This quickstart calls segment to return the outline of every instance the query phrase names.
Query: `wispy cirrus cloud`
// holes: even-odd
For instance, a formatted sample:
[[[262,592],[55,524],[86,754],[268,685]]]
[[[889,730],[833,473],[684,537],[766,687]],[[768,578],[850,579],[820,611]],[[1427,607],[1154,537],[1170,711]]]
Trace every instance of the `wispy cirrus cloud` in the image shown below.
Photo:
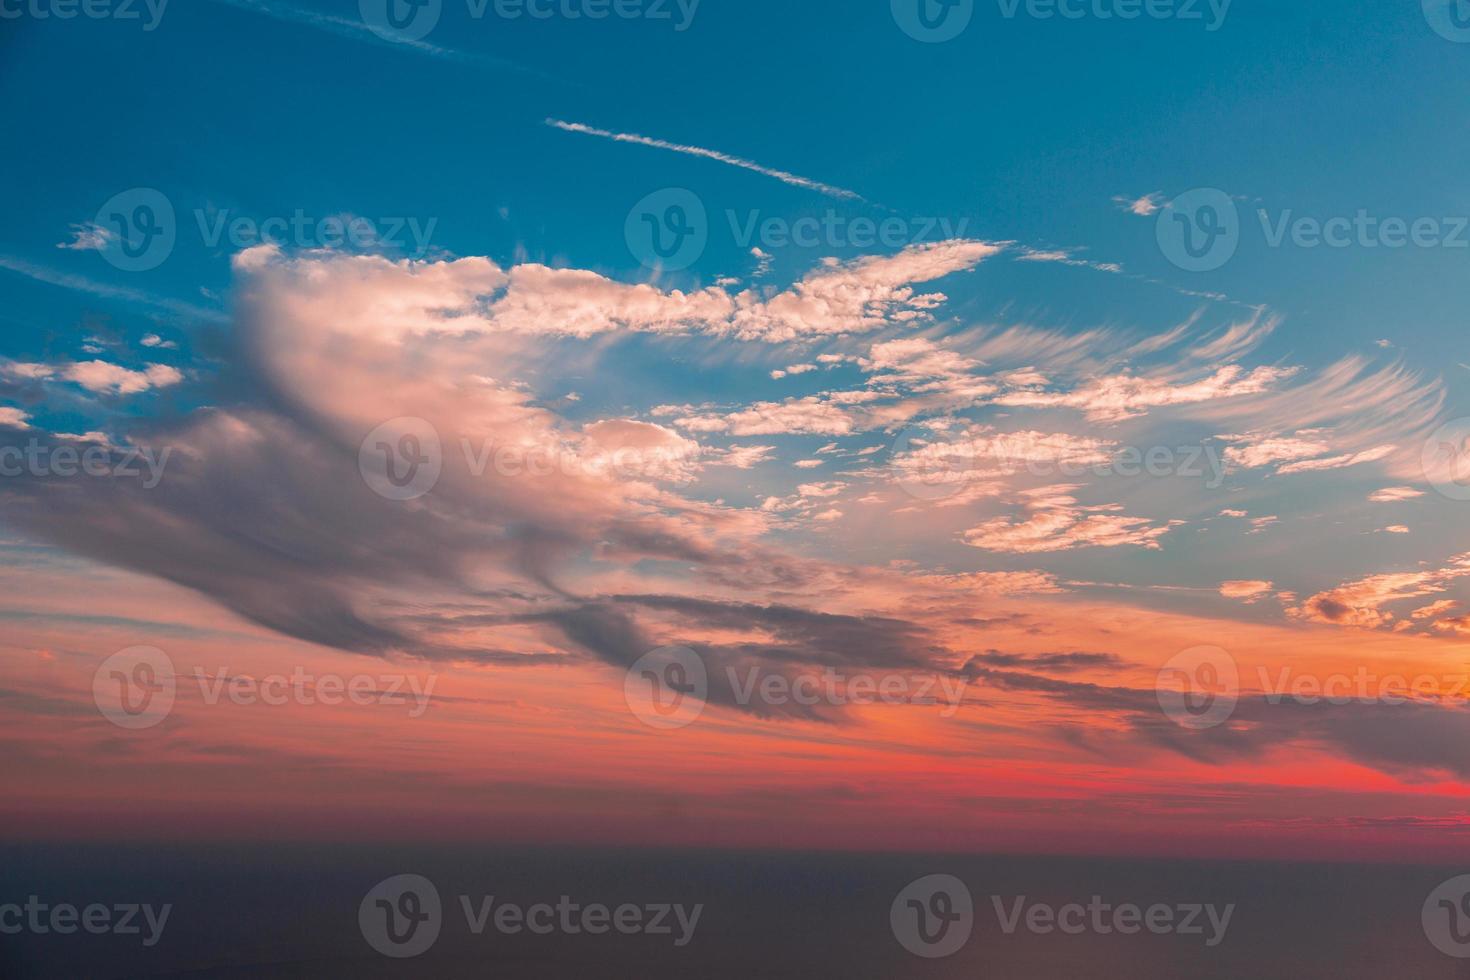
[[[546,118],[546,125],[568,132],[588,135],[620,142],[639,145],[712,160],[769,177],[790,185],[816,191],[824,195],[839,199],[862,201],[866,199],[856,192],[767,166],[722,152],[693,145],[681,144],[631,133],[620,133],[555,118]]]
[[[277,0],[211,0],[218,4],[319,30],[347,39],[381,46],[398,48],[440,60],[531,75],[555,81],[555,77],[505,58],[436,45],[425,40],[406,37],[386,37],[376,32],[361,19],[320,12]]]
[[[115,299],[179,315],[216,323],[226,322],[227,318],[223,311],[203,307],[131,288],[102,283],[84,276],[63,272],[7,255],[0,255],[0,268],[36,281],[109,299]]]

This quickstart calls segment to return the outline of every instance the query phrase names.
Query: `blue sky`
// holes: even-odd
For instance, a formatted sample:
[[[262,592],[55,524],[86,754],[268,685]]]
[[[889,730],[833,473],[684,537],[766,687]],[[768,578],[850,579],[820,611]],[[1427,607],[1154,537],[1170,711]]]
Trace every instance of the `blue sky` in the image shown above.
[[[201,229],[220,219],[350,215],[427,232],[428,247],[368,248],[396,257],[488,256],[503,267],[528,261],[687,290],[729,279],[777,291],[830,257],[848,261],[873,250],[830,239],[815,248],[766,246],[768,273],[732,227],[751,220],[872,219],[1014,245],[1006,254],[944,283],[943,331],[1019,325],[1074,334],[1093,328],[1149,336],[1194,318],[1206,329],[1258,314],[1281,321],[1253,347],[1254,363],[1317,371],[1350,354],[1442,379],[1448,418],[1463,404],[1467,248],[1269,248],[1257,215],[1446,217],[1470,213],[1460,95],[1470,49],[1435,34],[1416,3],[1234,3],[1215,31],[1201,21],[1007,18],[998,3],[978,3],[969,29],[950,42],[926,45],[905,35],[886,4],[699,4],[685,31],[673,20],[475,19],[451,1],[421,48],[379,40],[362,26],[358,5],[254,2],[171,5],[153,31],[123,20],[17,20],[7,26],[2,80],[45,78],[6,108],[5,184],[17,190],[0,237],[6,354],[21,362],[84,358],[86,337],[101,337],[121,365],[173,364],[189,381],[124,401],[50,397],[26,409],[62,431],[264,396],[230,367],[234,242],[209,242]],[[528,380],[543,399],[577,391],[566,418],[648,417],[657,405],[783,400],[863,381],[853,368],[772,380],[786,353],[745,350],[733,358],[636,335],[611,349],[596,372]],[[1124,203],[1149,197],[1159,204],[1199,186],[1224,189],[1245,216],[1238,252],[1223,268],[1195,274],[1173,266],[1156,243],[1156,214],[1129,214]],[[114,268],[97,250],[63,248],[115,193],[157,188],[176,209],[177,243],[161,266],[136,273]],[[624,228],[634,202],[670,186],[691,190],[707,210],[710,241],[690,268],[653,274],[629,251]],[[1361,498],[1392,479],[1356,470],[1241,488],[1264,511],[1348,524],[1346,543],[1319,542],[1320,556],[1352,552],[1380,515],[1363,505],[1325,519],[1312,510],[1318,492]],[[1161,554],[1095,550],[1055,555],[1063,575],[1100,582],[1122,562],[1140,582],[1209,585],[1213,564],[1172,535]],[[716,151],[853,193],[835,196],[716,160],[554,128],[548,118]],[[789,494],[806,476],[766,467],[716,476],[692,492],[706,499]],[[974,565],[975,553],[951,536],[906,549],[902,557],[952,568]],[[1213,546],[1269,567],[1246,578],[1277,579],[1271,547],[1258,535]],[[1219,494],[1153,504],[1195,518],[1231,505]],[[781,457],[809,456],[829,438],[776,434]],[[1015,260],[1027,248],[1116,269]],[[1295,568],[1301,587],[1327,588],[1336,572]],[[851,450],[893,441],[892,429],[841,440]],[[1146,480],[1125,489],[1128,505],[1161,492]]]

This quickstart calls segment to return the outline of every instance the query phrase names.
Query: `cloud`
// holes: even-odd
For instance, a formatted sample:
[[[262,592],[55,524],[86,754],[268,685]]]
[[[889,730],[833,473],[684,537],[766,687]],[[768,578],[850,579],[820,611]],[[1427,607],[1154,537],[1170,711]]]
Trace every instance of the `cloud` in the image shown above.
[[[1416,620],[1436,617],[1458,606],[1458,601],[1445,599],[1437,601],[1426,606],[1413,610],[1411,617]]]
[[[372,30],[361,18],[344,17],[303,8],[277,0],[212,0],[219,4],[320,30],[347,39],[379,45],[393,46],[437,59],[549,77],[505,59],[443,47],[425,41],[405,37],[389,39]]]
[[[210,322],[224,322],[227,318],[221,311],[202,307],[130,288],[99,283],[85,277],[61,272],[10,256],[0,255],[0,268],[36,281],[109,299],[115,299],[178,315]]]
[[[1064,551],[1078,548],[1136,546],[1155,550],[1159,548],[1158,540],[1180,521],[1159,525],[1145,519],[1128,517],[1115,513],[1116,505],[1084,507],[1070,493],[1078,487],[1071,485],[1058,485],[1025,492],[1021,495],[1029,516],[1021,522],[1002,517],[987,521],[964,532],[965,543],[985,550],[1005,553],[1024,554]]]
[[[1279,467],[1277,472],[1284,475],[1294,473],[1319,471],[1343,468],[1383,460],[1395,452],[1396,446],[1386,445],[1354,453],[1349,453],[1321,459],[1304,460]]]
[[[1126,375],[1098,379],[1070,392],[1015,392],[996,397],[995,404],[1022,407],[1066,407],[1081,410],[1091,421],[1119,421],[1139,416],[1152,408],[1215,402],[1265,392],[1296,375],[1298,369],[1262,366],[1251,370],[1230,364],[1192,382],[1176,383],[1145,377]]]
[[[6,406],[0,406],[0,427],[6,427],[16,429],[30,429],[28,422],[31,416],[27,413],[17,408]]]
[[[1369,496],[1370,502],[1379,503],[1390,503],[1406,501],[1424,496],[1424,492],[1411,487],[1390,487],[1376,491]]]
[[[20,362],[0,362],[0,376],[16,379],[43,381],[65,381],[74,383],[91,392],[99,394],[123,395],[136,394],[179,384],[183,379],[182,373],[172,366],[152,364],[141,370],[129,369],[107,361],[95,360],[54,365]]]
[[[1139,217],[1149,217],[1160,211],[1166,202],[1163,193],[1153,192],[1134,199],[1123,196],[1117,196],[1112,199],[1123,210]]]
[[[621,142],[635,144],[708,159],[770,177],[787,184],[811,190],[833,198],[860,201],[865,199],[855,192],[783,171],[763,166],[754,162],[720,152],[691,145],[679,144],[629,133],[619,133],[548,117],[544,124],[567,132],[583,134]]]
[[[1452,581],[1470,574],[1470,554],[1457,556],[1448,566],[1437,570],[1373,575],[1312,596],[1298,607],[1287,609],[1293,617],[1313,622],[1365,628],[1377,628],[1392,624],[1396,617],[1384,607],[1397,601],[1428,596],[1445,591]]]
[[[233,261],[238,272],[270,278],[283,303],[327,305],[321,296],[338,294],[355,305],[373,304],[375,330],[389,334],[506,332],[587,337],[619,331],[714,334],[777,343],[814,335],[839,335],[866,332],[896,323],[913,324],[930,318],[929,311],[944,300],[943,294],[918,294],[912,286],[974,267],[999,247],[970,240],[915,244],[893,255],[864,257],[847,263],[831,260],[787,289],[768,298],[749,290],[734,295],[720,286],[687,292],[615,281],[592,271],[526,264],[504,269],[484,257],[420,263],[367,255],[288,259],[273,245],[258,246],[241,252]],[[390,288],[395,292],[390,304],[382,295]]]
[[[1079,268],[1085,268],[1107,273],[1120,274],[1124,272],[1123,267],[1117,263],[1105,262],[1076,258],[1070,251],[1058,249],[1050,250],[1040,250],[1021,246],[1016,261],[1054,263]]]
[[[1224,598],[1242,599],[1248,602],[1254,601],[1271,592],[1274,587],[1272,582],[1260,580],[1237,580],[1222,583],[1220,587],[1220,593]]]
[[[134,394],[178,384],[184,378],[177,368],[165,365],[150,365],[140,371],[127,369],[104,361],[95,360],[67,365],[60,373],[64,379],[78,384],[92,392],[110,394]]]
[[[56,248],[77,251],[103,251],[116,236],[112,231],[94,222],[88,222],[84,224],[75,224],[71,226],[72,239],[57,244]]]

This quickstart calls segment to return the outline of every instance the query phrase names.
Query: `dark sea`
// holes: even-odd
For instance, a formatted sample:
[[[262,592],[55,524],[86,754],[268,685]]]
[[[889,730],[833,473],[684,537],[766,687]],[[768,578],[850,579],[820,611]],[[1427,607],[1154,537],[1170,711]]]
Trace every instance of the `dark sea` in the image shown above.
[[[1470,953],[1470,901],[1440,887],[1461,868],[955,856],[511,849],[467,847],[9,845],[0,850],[0,976],[12,978],[218,977],[223,978],[527,977],[532,978],[972,978],[976,980],[1246,978],[1256,980],[1416,980],[1470,977],[1470,962],[1437,949],[1431,932],[1454,952]]]

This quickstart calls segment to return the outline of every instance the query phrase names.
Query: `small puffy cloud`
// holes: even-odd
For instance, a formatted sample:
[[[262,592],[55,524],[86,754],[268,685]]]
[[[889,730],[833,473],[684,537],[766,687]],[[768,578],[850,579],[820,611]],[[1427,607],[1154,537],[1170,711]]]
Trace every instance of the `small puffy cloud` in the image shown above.
[[[814,469],[825,465],[824,461],[813,459],[805,459],[796,462],[792,465],[799,469]]]
[[[1406,501],[1424,496],[1424,492],[1411,487],[1390,487],[1376,491],[1369,496],[1370,502],[1379,503],[1389,503]]]
[[[1248,602],[1253,602],[1271,592],[1274,586],[1272,582],[1261,580],[1236,580],[1222,583],[1220,587],[1220,594],[1226,598],[1237,599],[1242,599]]]
[[[1402,534],[1406,534],[1410,533],[1410,527],[1403,525],[1392,525],[1382,529],[1385,533]]]
[[[178,348],[177,342],[165,340],[155,333],[151,333],[144,336],[140,342],[142,346],[149,348],[168,349],[172,350]]]
[[[1120,195],[1113,198],[1114,203],[1118,205],[1120,209],[1139,217],[1150,217],[1157,213],[1163,206],[1165,202],[1163,194],[1154,192],[1135,198]]]
[[[183,374],[171,365],[150,365],[140,371],[128,369],[108,362],[95,360],[70,364],[61,369],[59,376],[95,393],[123,395],[140,393],[177,384],[183,380]]]
[[[30,428],[28,421],[31,417],[29,414],[17,408],[5,406],[0,406],[0,426],[15,429],[26,429]]]
[[[111,230],[92,222],[82,224],[74,224],[70,226],[71,240],[58,243],[56,247],[61,249],[81,251],[102,251],[115,239],[115,235]]]

